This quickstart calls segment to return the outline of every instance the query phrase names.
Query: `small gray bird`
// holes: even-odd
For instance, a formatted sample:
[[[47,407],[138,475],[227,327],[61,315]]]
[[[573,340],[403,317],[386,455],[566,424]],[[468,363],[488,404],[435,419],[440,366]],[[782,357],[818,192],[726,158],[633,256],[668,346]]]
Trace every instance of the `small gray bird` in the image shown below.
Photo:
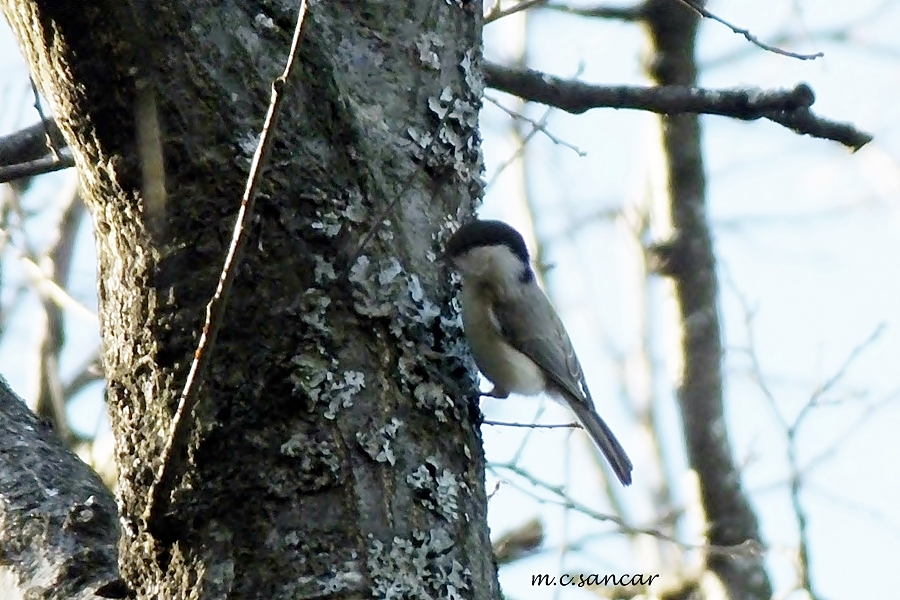
[[[495,386],[488,395],[504,399],[511,393],[534,395],[544,392],[568,405],[604,455],[623,485],[631,484],[632,463],[610,429],[596,411],[580,365],[564,326],[549,300],[537,284],[524,240],[516,230],[501,221],[477,220],[463,225],[447,242],[444,256],[463,277],[460,300],[464,330],[476,363],[483,374]]]

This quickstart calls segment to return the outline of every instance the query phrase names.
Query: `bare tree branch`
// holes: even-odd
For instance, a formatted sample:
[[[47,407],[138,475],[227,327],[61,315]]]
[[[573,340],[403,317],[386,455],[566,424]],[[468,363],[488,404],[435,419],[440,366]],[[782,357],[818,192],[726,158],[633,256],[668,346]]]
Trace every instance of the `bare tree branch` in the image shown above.
[[[799,539],[798,550],[798,586],[806,591],[813,600],[822,600],[822,596],[815,590],[810,572],[812,546],[810,537],[808,512],[801,499],[801,492],[805,482],[804,473],[800,466],[798,432],[813,409],[821,405],[820,398],[844,378],[848,370],[865,350],[875,342],[884,330],[885,326],[881,323],[866,340],[853,349],[845,361],[832,376],[815,390],[797,416],[793,424],[787,428],[788,448],[788,460],[791,467],[790,490],[791,503],[797,522]]]
[[[0,138],[0,183],[8,182],[68,168],[74,167],[74,161],[70,153],[60,153],[59,149],[64,148],[66,144],[55,122],[50,118],[9,135]],[[52,148],[55,154],[50,154]]]
[[[66,412],[66,403],[68,398],[65,394],[59,371],[60,358],[66,339],[63,310],[46,292],[46,287],[37,285],[36,290],[39,294],[46,318],[46,327],[42,334],[40,349],[40,377],[38,397],[35,412],[43,417],[52,419],[54,429],[63,442],[70,446],[73,439]],[[67,191],[66,205],[58,229],[59,233],[58,238],[48,251],[46,258],[41,260],[47,278],[52,280],[61,288],[65,289],[69,277],[72,257],[78,229],[86,209],[76,190],[73,188]]]
[[[496,99],[489,96],[484,96],[484,99],[493,104],[512,118],[530,124],[533,128],[542,133],[555,144],[569,148],[583,158],[587,153],[576,146],[552,134],[546,127],[546,123],[536,121],[513,109],[508,108]]]
[[[745,295],[726,272],[726,279],[736,296],[743,312],[747,338],[747,346],[744,350],[750,361],[750,376],[759,388],[785,435],[787,443],[787,461],[790,469],[789,486],[790,501],[797,524],[798,533],[797,556],[797,580],[796,589],[804,589],[812,600],[821,600],[822,596],[816,591],[810,571],[812,542],[810,534],[808,511],[804,505],[801,496],[808,486],[808,475],[825,459],[835,453],[839,446],[848,439],[852,433],[881,408],[896,399],[893,394],[873,405],[852,425],[835,438],[839,441],[801,466],[799,438],[799,431],[815,409],[823,406],[822,396],[829,392],[846,377],[848,371],[857,361],[863,352],[876,342],[885,329],[885,325],[881,324],[861,343],[854,348],[835,372],[815,389],[792,422],[788,422],[773,391],[768,385],[757,349],[754,322],[756,312]]]
[[[687,543],[652,526],[644,527],[629,526],[621,517],[600,512],[572,498],[562,486],[552,484],[542,480],[529,471],[513,463],[491,464],[490,469],[499,475],[499,471],[505,471],[515,475],[537,489],[547,492],[551,497],[536,494],[533,490],[528,490],[513,480],[506,478],[506,483],[524,492],[540,503],[560,506],[580,513],[599,521],[612,522],[624,532],[634,535],[646,535],[675,544],[685,549],[702,550],[711,555],[726,557],[738,557],[761,556],[767,549],[755,540],[748,540],[737,545],[725,546],[703,543]]]
[[[798,134],[836,141],[848,147],[855,152],[873,140],[872,135],[858,130],[851,124],[832,121],[818,117],[806,108],[800,108],[796,110],[776,112],[764,115],[766,119],[782,125]]]
[[[74,159],[69,154],[61,154],[61,159],[59,160],[52,156],[49,156],[35,160],[6,166],[0,166],[0,183],[4,183],[24,178],[31,177],[74,167],[75,165]]]
[[[546,4],[550,0],[523,0],[506,9],[501,9],[501,2],[498,0],[484,16],[484,23],[488,24],[507,16],[526,10]]]
[[[815,101],[814,93],[808,85],[802,83],[789,90],[753,90],[745,89],[713,90],[677,85],[648,87],[634,86],[601,86],[562,78],[531,70],[513,69],[485,62],[484,71],[487,85],[528,100],[556,107],[573,114],[580,114],[594,108],[621,108],[642,110],[670,115],[679,114],[712,114],[744,120],[767,119],[780,124],[798,133],[836,141],[856,151],[872,140],[872,135],[856,130],[851,124],[833,122],[814,115],[809,109]]]
[[[892,46],[880,45],[870,40],[865,36],[860,34],[861,30],[879,19],[894,6],[893,0],[883,0],[882,2],[858,18],[843,22],[838,26],[830,27],[808,32],[803,35],[804,39],[809,43],[815,41],[821,43],[826,42],[843,43],[852,42],[854,51],[865,50],[873,51],[879,54],[887,54],[896,58],[898,54],[898,48]],[[741,47],[703,62],[704,70],[722,67],[749,56],[753,48],[743,45]],[[770,35],[768,44],[780,46],[794,42],[797,36],[792,29],[786,27],[781,31]]]
[[[55,159],[60,160],[59,150],[60,146],[56,141],[51,131],[51,120],[46,117],[43,111],[40,98],[40,94],[36,84],[33,78],[29,78],[34,98],[34,107],[40,117],[45,136],[45,144],[47,148],[52,154]]]
[[[700,3],[695,0],[676,0],[691,9],[701,16],[713,20],[722,24],[729,28],[735,33],[741,35],[746,39],[758,47],[770,52],[802,60],[812,60],[824,56],[824,53],[820,52],[809,54],[796,53],[784,50],[767,44],[761,41],[747,30],[738,27],[730,23],[710,12]]]
[[[518,128],[514,128],[516,137],[520,138],[520,142],[510,157],[497,167],[490,180],[486,183],[486,188],[492,188],[504,171],[525,155],[525,150],[527,145],[546,125],[553,110],[552,108],[548,108],[541,117],[527,134],[522,135]]]
[[[580,424],[572,422],[573,423],[545,424],[529,423],[511,422],[491,420],[486,419],[482,421],[482,425],[535,429],[575,429],[582,428]]]
[[[541,2],[522,2],[505,11],[495,11],[499,15],[494,17],[494,12],[490,13],[492,20],[529,8],[535,3],[537,7],[577,16],[629,22],[640,22],[647,16],[646,5],[642,3],[624,7],[599,5],[591,7],[572,6],[563,4],[545,4]],[[769,52],[801,60],[813,60],[824,56],[824,52],[806,53],[798,53],[785,50],[773,44],[763,42],[747,29],[736,26],[706,9],[701,2],[694,0],[673,0],[683,5],[703,17],[717,22],[729,28],[733,32],[740,35],[757,47]]]
[[[46,125],[40,122],[6,136],[0,138],[0,166],[7,166],[30,161],[46,156],[49,152],[46,142],[47,131],[57,148],[65,147],[66,143],[54,120],[49,120]]]
[[[68,398],[72,397],[89,385],[97,381],[103,381],[103,369],[100,362],[99,353],[95,352],[86,363],[68,383],[64,385],[63,394]]]
[[[90,309],[70,295],[51,278],[46,275],[39,265],[32,260],[22,249],[12,245],[7,246],[17,254],[27,275],[38,294],[51,300],[61,308],[71,310],[92,321],[97,321],[98,316]],[[0,228],[0,244],[5,244],[11,237],[10,233]]]
[[[608,6],[599,5],[592,7],[582,7],[559,4],[551,4],[543,8],[571,15],[592,18],[597,18],[622,21],[627,22],[637,22],[644,18],[644,11],[643,4],[636,4],[628,7]]]

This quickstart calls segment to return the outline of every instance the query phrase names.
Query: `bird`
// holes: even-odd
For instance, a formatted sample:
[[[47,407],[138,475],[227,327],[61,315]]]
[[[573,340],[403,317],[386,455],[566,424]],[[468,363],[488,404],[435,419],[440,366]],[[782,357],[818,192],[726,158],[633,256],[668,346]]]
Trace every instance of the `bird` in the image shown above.
[[[597,412],[576,353],[562,321],[550,301],[537,282],[523,236],[507,223],[493,220],[473,220],[462,225],[447,241],[442,258],[460,275],[462,282],[459,297],[464,333],[479,371],[494,385],[488,396],[506,398],[511,393],[529,396],[545,393],[568,406],[604,456],[621,483],[631,485],[633,465],[626,452],[609,427]]]

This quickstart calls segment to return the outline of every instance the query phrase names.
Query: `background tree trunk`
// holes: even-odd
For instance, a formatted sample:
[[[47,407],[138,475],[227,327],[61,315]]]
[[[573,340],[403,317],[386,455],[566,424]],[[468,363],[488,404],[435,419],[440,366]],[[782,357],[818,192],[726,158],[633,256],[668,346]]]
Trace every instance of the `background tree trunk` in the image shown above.
[[[709,553],[709,567],[722,582],[731,598],[771,599],[772,588],[761,553],[756,553],[748,542],[761,544],[757,519],[741,486],[740,470],[734,461],[723,409],[722,345],[718,305],[718,288],[712,238],[707,220],[706,189],[699,117],[695,115],[661,116],[661,141],[664,154],[673,237],[660,246],[663,269],[673,276],[680,313],[683,353],[683,364],[678,399],[682,417],[689,464],[697,472],[701,501],[707,518],[709,543],[715,546],[736,546],[747,543],[745,554]],[[684,5],[668,0],[649,0],[644,7],[654,54],[648,71],[657,85],[697,86],[697,68],[694,55],[699,16]]]
[[[469,214],[480,191],[477,140],[481,4],[464,2],[314,3],[306,18],[297,82],[289,93],[250,235],[204,384],[187,454],[160,519],[141,520],[172,413],[193,353],[206,302],[214,289],[273,79],[282,68],[297,7],[264,3],[130,2],[65,3],[3,0],[0,5],[18,38],[35,80],[49,101],[78,167],[84,201],[92,215],[98,251],[100,313],[108,396],[116,443],[123,532],[120,560],[123,577],[141,598],[373,596],[392,592],[410,597],[500,597],[485,519],[484,465],[478,430],[473,423],[471,372],[454,351],[460,333],[450,314],[445,278],[433,261],[448,217]],[[165,163],[166,206],[148,204],[136,130],[145,125],[147,101],[157,108]],[[356,249],[377,220],[380,230],[358,258]]]

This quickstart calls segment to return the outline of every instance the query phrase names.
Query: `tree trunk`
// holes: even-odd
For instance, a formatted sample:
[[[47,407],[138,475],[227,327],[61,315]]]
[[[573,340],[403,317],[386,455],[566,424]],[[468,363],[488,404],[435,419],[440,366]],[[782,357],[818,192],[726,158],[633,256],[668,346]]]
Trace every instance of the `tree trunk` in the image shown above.
[[[487,530],[483,464],[471,367],[454,351],[460,335],[442,270],[434,262],[450,218],[470,214],[481,189],[477,137],[481,4],[469,2],[314,2],[308,9],[295,84],[289,90],[247,245],[200,394],[188,444],[171,492],[149,521],[141,518],[202,322],[205,305],[215,287],[267,103],[271,80],[281,72],[296,17],[296,3],[99,1],[90,3],[0,0],[38,84],[53,110],[78,167],[83,198],[92,215],[99,259],[99,305],[108,395],[119,469],[118,491],[123,528],[120,562],[123,577],[140,598],[276,598],[353,597],[500,597]],[[155,110],[160,126],[166,181],[139,158],[138,130],[152,122]],[[376,224],[379,231],[359,254],[359,243]],[[164,206],[148,197],[165,185]]]
[[[665,270],[674,277],[682,324],[683,356],[682,381],[678,396],[684,427],[689,463],[698,475],[701,499],[709,527],[708,542],[716,546],[745,545],[746,552],[710,552],[709,567],[719,577],[731,598],[769,600],[772,595],[771,583],[765,570],[762,554],[751,551],[760,538],[757,519],[741,486],[740,474],[734,461],[725,423],[722,400],[722,346],[718,307],[718,292],[714,254],[707,216],[705,181],[699,119],[696,114],[661,116],[662,141],[667,179],[673,238],[660,246]],[[694,53],[699,15],[682,4],[668,0],[647,0],[645,13],[654,52],[650,68],[650,76],[659,85],[696,86],[697,69]]]

